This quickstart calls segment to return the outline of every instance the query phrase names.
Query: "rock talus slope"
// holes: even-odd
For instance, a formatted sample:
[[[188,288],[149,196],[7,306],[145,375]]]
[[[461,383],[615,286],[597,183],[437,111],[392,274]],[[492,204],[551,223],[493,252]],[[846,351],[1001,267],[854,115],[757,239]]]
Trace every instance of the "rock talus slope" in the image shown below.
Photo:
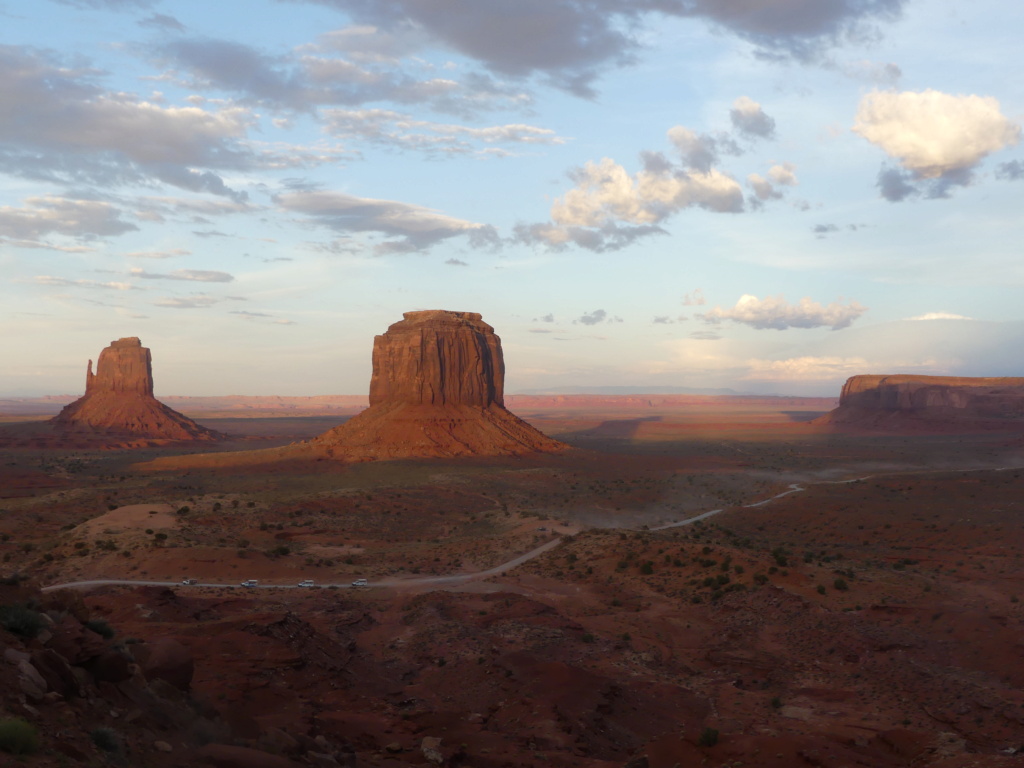
[[[218,433],[201,426],[182,414],[164,405],[153,396],[152,355],[136,336],[115,340],[100,353],[94,374],[91,359],[87,367],[85,395],[65,407],[51,422],[58,431],[67,433],[82,432],[121,434],[164,440],[216,440],[221,437]]]
[[[409,457],[440,457],[486,455],[511,455],[562,450],[566,446],[546,436],[504,408],[504,365],[500,339],[478,313],[431,310],[404,313],[404,319],[390,326],[386,334],[375,336],[369,409],[315,439],[312,443],[334,458],[364,460]]]
[[[823,423],[876,427],[890,424],[897,426],[908,423],[963,425],[973,423],[993,425],[1024,425],[1024,378],[1002,377],[951,377],[912,375],[859,375],[848,378],[842,389],[839,407],[819,420]]]

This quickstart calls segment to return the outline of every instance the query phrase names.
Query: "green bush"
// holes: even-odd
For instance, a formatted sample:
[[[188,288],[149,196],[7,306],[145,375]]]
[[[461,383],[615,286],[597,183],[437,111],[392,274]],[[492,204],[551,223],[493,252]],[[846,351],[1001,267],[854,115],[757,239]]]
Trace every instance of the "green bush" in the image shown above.
[[[115,753],[121,751],[121,740],[117,733],[111,728],[102,727],[90,731],[90,737],[95,745],[102,750],[111,753]]]
[[[41,630],[43,626],[43,620],[40,613],[24,605],[17,604],[15,605],[0,606],[0,625],[10,632],[27,639],[34,638]]]
[[[841,591],[847,591],[849,588],[848,584],[845,580],[841,578],[836,578],[833,585],[836,590]]]
[[[20,755],[26,755],[34,753],[39,747],[39,738],[37,728],[22,718],[2,718],[0,722],[0,750],[9,754]]]
[[[95,619],[85,622],[84,626],[99,635],[105,639],[109,639],[113,638],[115,634],[115,630],[110,626],[108,622],[102,619]]]
[[[718,742],[719,736],[719,732],[717,729],[706,727],[702,732],[697,743],[701,746],[706,747],[714,747]]]

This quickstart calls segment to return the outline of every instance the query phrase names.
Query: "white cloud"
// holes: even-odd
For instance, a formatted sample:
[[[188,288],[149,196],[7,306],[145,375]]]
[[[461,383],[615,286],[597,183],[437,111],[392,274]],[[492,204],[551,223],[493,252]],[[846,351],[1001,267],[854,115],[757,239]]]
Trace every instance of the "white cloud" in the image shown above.
[[[108,289],[121,291],[134,289],[136,287],[129,283],[121,282],[103,282],[85,279],[79,279],[75,280],[46,275],[35,276],[35,282],[41,285]]]
[[[718,212],[736,212],[742,209],[742,192],[734,179],[714,169],[706,173],[687,171],[664,173],[642,171],[631,177],[623,167],[609,158],[604,158],[598,163],[588,163],[576,176],[577,186],[555,201],[551,209],[552,221],[561,227],[598,227],[606,223],[618,221],[634,224],[654,224],[683,209],[695,206]]]
[[[53,234],[76,238],[89,238],[113,236],[137,229],[136,225],[120,220],[121,211],[108,203],[51,196],[26,198],[26,206],[22,208],[7,206],[0,207],[0,237],[9,237],[15,239],[38,240],[44,236]]]
[[[867,310],[864,306],[852,301],[845,305],[837,302],[824,306],[806,297],[791,306],[782,296],[760,299],[750,294],[742,296],[732,309],[715,308],[698,316],[708,323],[717,324],[724,320],[729,320],[750,326],[757,329],[773,329],[830,327],[835,330],[847,327]]]
[[[124,254],[125,257],[130,258],[161,259],[173,258],[179,256],[191,255],[191,251],[183,249],[170,249],[162,251],[137,251]]]
[[[907,318],[907,320],[918,321],[941,320],[973,320],[973,318],[957,314],[941,311],[937,312],[929,312],[918,316]]]
[[[145,279],[152,279],[207,282],[230,282],[234,280],[233,276],[226,272],[210,270],[194,270],[188,269],[178,270],[168,273],[149,273],[140,268],[132,268],[129,273],[134,277]]]
[[[869,368],[869,362],[863,357],[818,357],[807,356],[778,360],[751,359],[746,362],[750,369],[743,377],[744,379],[766,381],[822,381],[842,379],[867,372]]]
[[[880,148],[919,178],[933,179],[952,172],[970,170],[989,154],[1018,143],[1022,128],[1001,114],[999,102],[995,98],[972,95],[952,95],[929,89],[921,92],[872,91],[862,98],[852,130]]]

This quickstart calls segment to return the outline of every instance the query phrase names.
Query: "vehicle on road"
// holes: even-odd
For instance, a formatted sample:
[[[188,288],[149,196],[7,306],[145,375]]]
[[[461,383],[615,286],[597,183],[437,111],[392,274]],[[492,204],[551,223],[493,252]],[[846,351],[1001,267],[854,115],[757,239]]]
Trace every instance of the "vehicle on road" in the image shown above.
[[[241,582],[241,586],[246,587],[256,587],[259,585],[259,581],[255,579],[249,579]]]
[[[366,578],[361,578],[352,582],[351,585],[353,587],[364,587],[368,586],[368,582]]]
[[[316,587],[314,580],[307,579],[299,582],[297,586],[300,587]]]
[[[180,581],[181,585],[194,585],[198,583],[198,580],[194,578],[185,578]]]

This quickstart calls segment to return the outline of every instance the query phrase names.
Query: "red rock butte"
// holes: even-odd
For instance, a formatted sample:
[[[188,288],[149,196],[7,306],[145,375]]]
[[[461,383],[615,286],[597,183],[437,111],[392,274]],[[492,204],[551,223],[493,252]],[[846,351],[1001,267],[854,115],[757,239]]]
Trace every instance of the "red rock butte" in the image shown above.
[[[549,438],[504,408],[504,364],[500,339],[478,313],[430,310],[403,313],[405,318],[374,339],[369,409],[313,440],[313,444],[334,459],[365,460],[411,457],[443,457],[511,455],[564,450],[566,445]]]
[[[100,353],[94,374],[91,359],[87,365],[85,395],[65,407],[51,422],[57,431],[65,433],[96,433],[133,436],[161,440],[190,441],[210,441],[220,439],[220,434],[201,426],[182,414],[166,406],[154,397],[151,353],[136,336],[115,340]]]
[[[974,423],[995,426],[1024,427],[1024,378],[1010,377],[949,377],[899,374],[895,375],[860,375],[849,378],[842,388],[839,407],[818,420],[823,423],[872,427],[899,426],[910,423],[946,424],[953,426]]]

